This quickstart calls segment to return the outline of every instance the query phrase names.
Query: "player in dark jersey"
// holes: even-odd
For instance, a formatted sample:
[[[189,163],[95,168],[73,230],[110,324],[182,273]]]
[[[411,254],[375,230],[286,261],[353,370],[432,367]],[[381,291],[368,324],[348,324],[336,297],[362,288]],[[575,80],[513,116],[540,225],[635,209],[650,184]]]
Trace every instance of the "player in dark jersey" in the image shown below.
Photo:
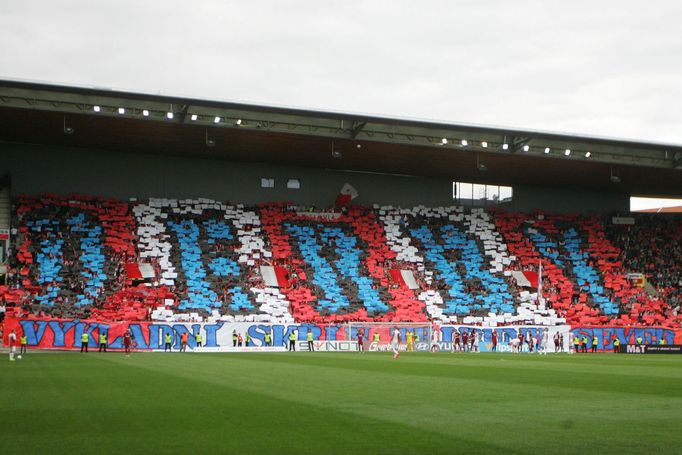
[[[364,332],[363,330],[359,330],[357,334],[358,351],[361,353],[364,353]]]
[[[123,340],[124,348],[126,356],[130,356],[130,354],[132,346],[133,339],[130,330],[127,330],[123,336]]]

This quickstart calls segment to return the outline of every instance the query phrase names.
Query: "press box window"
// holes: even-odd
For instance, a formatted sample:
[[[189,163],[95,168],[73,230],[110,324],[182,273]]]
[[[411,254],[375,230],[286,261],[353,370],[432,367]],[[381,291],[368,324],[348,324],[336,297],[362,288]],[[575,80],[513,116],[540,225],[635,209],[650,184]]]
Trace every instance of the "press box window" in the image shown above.
[[[297,179],[289,179],[287,182],[287,189],[293,189],[297,190],[300,189],[300,181]]]
[[[275,179],[273,178],[261,178],[261,188],[269,188],[267,189],[274,188],[275,186]]]
[[[463,182],[453,182],[452,193],[453,199],[466,203],[477,205],[489,205],[508,202],[512,200],[513,192],[512,187],[506,186],[469,183]]]

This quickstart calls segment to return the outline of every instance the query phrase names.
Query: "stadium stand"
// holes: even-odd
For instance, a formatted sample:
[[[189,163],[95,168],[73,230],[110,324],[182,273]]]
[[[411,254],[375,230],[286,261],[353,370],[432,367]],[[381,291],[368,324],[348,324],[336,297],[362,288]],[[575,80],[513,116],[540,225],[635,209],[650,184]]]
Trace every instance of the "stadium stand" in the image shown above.
[[[597,216],[508,213],[504,211],[447,207],[402,209],[389,206],[355,207],[326,211],[297,207],[287,203],[270,203],[251,208],[204,199],[154,199],[128,202],[85,196],[20,196],[15,204],[10,280],[0,291],[9,315],[124,321],[289,321],[318,323],[410,321],[496,325],[508,324],[657,325],[680,327],[680,269],[682,229],[679,218],[639,217],[635,226],[614,226]],[[515,272],[537,272],[540,263],[543,301],[538,299],[537,288],[517,281]],[[654,288],[652,292],[626,278],[628,273],[643,271]],[[152,271],[147,277],[131,273],[144,267]]]
[[[668,319],[674,319],[682,313],[682,270],[680,266],[682,262],[682,216],[671,214],[634,214],[635,224],[631,225],[610,225],[607,231],[607,235],[611,242],[619,248],[622,260],[627,270],[644,274],[646,280],[668,304]],[[640,311],[637,315],[638,322],[656,317],[656,309],[635,303]]]

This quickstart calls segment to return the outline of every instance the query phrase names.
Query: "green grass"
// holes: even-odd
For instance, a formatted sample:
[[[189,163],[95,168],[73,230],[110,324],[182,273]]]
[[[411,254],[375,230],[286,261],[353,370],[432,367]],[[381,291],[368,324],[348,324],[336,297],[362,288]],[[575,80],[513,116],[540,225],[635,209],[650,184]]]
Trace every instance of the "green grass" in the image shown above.
[[[11,365],[5,356],[0,363],[0,454],[57,454],[204,453],[269,454],[389,454],[483,453],[682,453],[682,359],[675,356],[597,355],[569,355],[429,354],[425,353],[403,354],[396,362],[387,353],[349,354],[334,353],[168,354],[135,354],[128,359],[121,354],[31,353]]]

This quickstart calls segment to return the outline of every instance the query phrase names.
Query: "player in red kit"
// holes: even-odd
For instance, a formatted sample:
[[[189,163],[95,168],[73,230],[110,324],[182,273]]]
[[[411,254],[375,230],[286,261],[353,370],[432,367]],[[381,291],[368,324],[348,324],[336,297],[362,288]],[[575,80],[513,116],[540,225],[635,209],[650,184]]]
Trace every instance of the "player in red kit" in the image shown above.
[[[131,349],[132,343],[132,335],[130,331],[131,330],[127,330],[124,335],[123,338],[124,349],[126,354],[126,356],[130,356]]]
[[[363,330],[359,330],[357,334],[358,351],[361,353],[364,353],[364,332]]]

